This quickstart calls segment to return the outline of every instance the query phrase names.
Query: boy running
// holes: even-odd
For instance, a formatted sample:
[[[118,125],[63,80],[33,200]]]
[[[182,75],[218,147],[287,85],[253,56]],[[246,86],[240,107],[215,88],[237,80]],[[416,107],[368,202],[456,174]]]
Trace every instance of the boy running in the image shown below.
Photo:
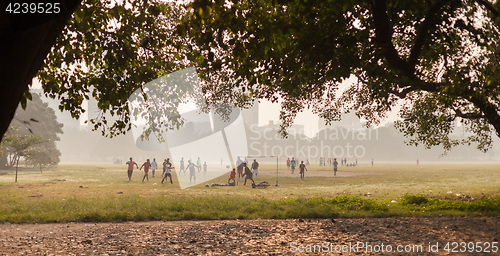
[[[228,180],[228,185],[232,179],[234,183],[235,182],[236,174],[235,168],[234,167],[230,173],[230,176]]]
[[[142,180],[143,183],[145,178],[146,178],[148,182],[149,180],[148,175],[149,169],[151,166],[150,160],[148,158],[147,160],[140,168],[141,171],[143,166],[144,168],[144,170],[145,174]]]
[[[167,177],[171,178],[170,179],[171,184],[173,184],[172,180],[171,169],[171,162],[170,164],[169,160],[164,160],[164,164],[163,162],[164,168],[164,176],[161,182],[163,184],[164,181],[168,181]]]
[[[130,157],[130,159],[127,163],[126,161],[126,165],[128,165],[128,169],[127,174],[128,172],[129,183],[131,180],[131,178],[133,171],[134,164],[137,168],[139,168],[137,164],[137,163],[132,160],[132,157]]]
[[[249,168],[248,168],[246,163],[243,163],[243,166],[244,172],[243,176],[245,176],[245,180],[244,185],[246,185],[247,180],[251,180],[253,185],[254,184],[255,184],[254,180],[253,179],[253,174]]]

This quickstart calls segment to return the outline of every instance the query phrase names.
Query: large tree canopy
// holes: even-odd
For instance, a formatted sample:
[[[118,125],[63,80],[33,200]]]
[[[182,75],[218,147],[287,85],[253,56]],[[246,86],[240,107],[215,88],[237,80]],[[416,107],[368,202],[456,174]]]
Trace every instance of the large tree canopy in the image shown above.
[[[102,128],[103,134],[114,135],[130,129],[130,121],[127,109],[127,99],[133,92],[148,82],[165,74],[185,67],[186,59],[182,53],[187,43],[172,35],[181,10],[175,6],[159,0],[126,0],[122,1],[100,0],[62,0],[58,13],[49,14],[11,13],[6,11],[8,3],[0,2],[0,44],[7,54],[0,57],[0,82],[3,86],[0,103],[1,112],[0,119],[0,137],[4,135],[20,101],[25,105],[26,99],[30,97],[28,87],[35,75],[41,83],[46,94],[61,101],[60,110],[70,111],[73,117],[78,118],[84,110],[82,104],[89,97],[96,98],[101,112],[96,116],[90,116],[95,129]],[[106,112],[118,117],[111,121],[106,119]]]
[[[23,98],[25,104],[27,96],[23,97],[33,79],[57,38],[61,33],[74,10],[78,7],[80,0],[59,0],[59,11],[48,14],[46,13],[35,14],[29,13],[15,13],[7,11],[8,5],[15,1],[0,1],[0,49],[2,49],[2,54],[0,54],[0,84],[1,88],[0,99],[0,138],[5,134],[20,102]]]
[[[158,0],[129,0],[123,1],[87,0],[73,13],[79,1],[66,0],[63,14],[39,21],[44,29],[40,30],[35,18],[29,25],[20,28],[13,23],[18,17],[0,17],[0,25],[9,28],[10,34],[3,32],[0,43],[7,49],[17,49],[2,61],[2,84],[11,84],[13,89],[1,97],[17,103],[48,49],[52,48],[38,76],[48,94],[61,100],[61,109],[68,110],[76,117],[83,111],[81,104],[90,92],[98,99],[100,109],[119,116],[117,120],[110,124],[103,114],[94,119],[95,128],[115,134],[131,128],[125,101],[133,91],[146,83],[167,73],[191,65],[196,66],[204,81],[205,96],[209,104],[230,103],[245,107],[256,99],[283,100],[281,116],[284,134],[298,112],[310,107],[328,122],[338,119],[341,111],[354,110],[372,124],[378,124],[395,105],[404,100],[405,105],[400,112],[401,120],[397,125],[410,139],[410,143],[423,142],[426,146],[441,145],[449,148],[460,143],[477,142],[480,149],[485,150],[491,146],[491,133],[500,134],[498,51],[500,4],[486,0],[370,1],[338,0],[289,0],[273,1],[251,0],[242,1],[202,0],[192,2],[185,10]],[[461,119],[473,135],[461,141],[450,138],[456,118]],[[337,95],[339,83],[352,76],[358,80],[341,95]],[[38,48],[25,42],[28,35],[34,34],[45,40]],[[12,119],[13,112],[2,115],[2,122]],[[62,24],[70,16],[70,22],[60,35]],[[8,62],[14,63],[16,79],[3,79],[15,76]],[[24,36],[10,42],[4,35],[16,38],[19,33]],[[23,48],[31,50],[20,53]],[[60,34],[57,40],[51,37]]]
[[[492,130],[500,137],[499,44],[499,4],[484,0],[457,0],[399,1],[379,0],[365,1],[343,0],[300,0],[266,1],[256,0],[228,1],[208,1],[198,0],[189,5],[189,14],[178,28],[180,33],[188,35],[194,40],[203,56],[198,66],[207,82],[206,89],[213,102],[247,100],[248,98],[283,99],[281,116],[283,133],[299,111],[310,107],[328,122],[338,119],[340,111],[354,110],[372,124],[378,124],[394,106],[403,100],[405,104],[400,113],[401,121],[396,122],[399,129],[409,137],[412,144],[423,143],[427,146],[442,145],[447,149],[460,143],[477,142],[480,150],[487,150],[491,145]],[[474,135],[460,141],[449,138],[458,117]],[[338,84],[353,74],[358,80],[340,96],[336,96]],[[240,87],[249,97],[234,95],[234,87]]]

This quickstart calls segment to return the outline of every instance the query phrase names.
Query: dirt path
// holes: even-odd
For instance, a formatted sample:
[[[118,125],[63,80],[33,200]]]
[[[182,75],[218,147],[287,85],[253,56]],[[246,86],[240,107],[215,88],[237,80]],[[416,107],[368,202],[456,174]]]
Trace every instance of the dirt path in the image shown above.
[[[259,220],[191,221],[143,222],[85,224],[81,223],[57,224],[0,224],[0,255],[287,255],[291,254],[302,255],[316,246],[316,254],[327,255],[497,255],[491,245],[499,246],[500,218],[460,217],[436,217],[434,218],[371,218],[367,219]],[[453,242],[473,242],[476,246],[480,241],[483,248],[489,243],[491,253],[460,253],[461,247],[457,244],[456,253],[445,251],[445,245],[449,242],[453,250]],[[398,248],[404,251],[405,247],[411,252],[397,252]],[[436,252],[429,252],[429,242],[432,247]],[[373,249],[361,248],[361,244]],[[392,253],[381,252],[386,251],[392,248]]]

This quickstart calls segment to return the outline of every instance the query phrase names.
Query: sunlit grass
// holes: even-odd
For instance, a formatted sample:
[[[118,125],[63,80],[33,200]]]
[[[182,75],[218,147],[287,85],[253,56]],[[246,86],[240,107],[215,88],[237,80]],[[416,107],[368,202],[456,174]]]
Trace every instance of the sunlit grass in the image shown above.
[[[252,189],[250,185],[231,187],[205,187],[204,183],[181,191],[174,174],[174,184],[161,184],[161,173],[157,172],[155,178],[150,177],[149,182],[141,182],[143,171],[134,171],[132,182],[128,182],[125,165],[97,164],[60,165],[57,169],[46,170],[42,173],[35,169],[24,168],[19,171],[18,183],[14,183],[14,170],[0,170],[0,222],[25,223],[85,221],[120,221],[208,219],[264,218],[376,217],[389,216],[480,215],[500,216],[500,165],[486,164],[457,164],[423,165],[379,163],[375,166],[361,165],[357,167],[339,168],[339,176],[333,178],[331,167],[321,167],[309,166],[305,181],[300,179],[297,171],[292,177],[287,170],[279,170],[278,181],[280,186],[276,186],[276,164],[263,164],[257,182],[266,181],[273,185],[265,189]],[[226,183],[228,175],[213,180],[208,183]]]

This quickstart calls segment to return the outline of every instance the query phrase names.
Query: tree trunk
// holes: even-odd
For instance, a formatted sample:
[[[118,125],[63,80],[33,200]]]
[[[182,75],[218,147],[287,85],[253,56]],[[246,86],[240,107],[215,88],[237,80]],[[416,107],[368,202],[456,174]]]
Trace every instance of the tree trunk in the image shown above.
[[[16,168],[15,179],[15,183],[17,183],[18,179],[18,166],[19,158],[17,159]]]
[[[58,37],[62,32],[67,22],[82,0],[60,0],[60,14],[10,14],[6,11],[7,5],[16,1],[2,1],[0,4],[0,48],[3,51],[0,57],[0,142],[8,128],[23,95],[28,90],[28,86],[37,72]]]

